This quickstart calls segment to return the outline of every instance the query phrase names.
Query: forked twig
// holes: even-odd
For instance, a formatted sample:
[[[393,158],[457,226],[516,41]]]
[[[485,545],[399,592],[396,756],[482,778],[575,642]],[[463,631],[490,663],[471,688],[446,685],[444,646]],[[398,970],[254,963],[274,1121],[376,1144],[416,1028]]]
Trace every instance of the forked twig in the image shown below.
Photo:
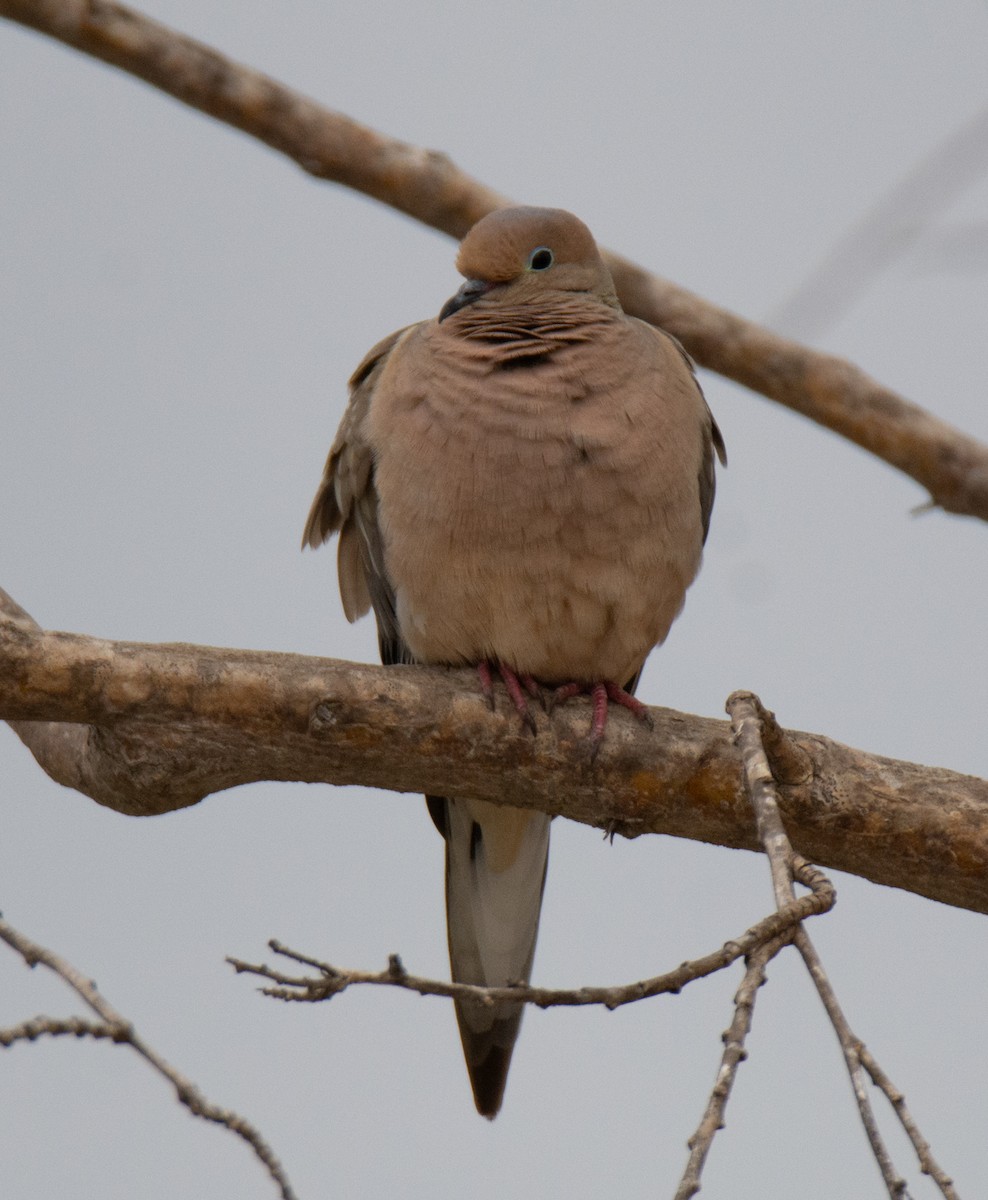
[[[716,951],[656,977],[620,986],[549,989],[520,985],[490,989],[409,975],[397,954],[391,956],[385,971],[344,970],[273,940],[268,943],[273,952],[318,973],[298,975],[228,957],[236,972],[256,975],[268,983],[261,992],[284,1001],[321,1002],[356,984],[400,987],[424,995],[467,998],[489,1005],[505,1000],[545,1007],[601,1005],[611,1009],[656,995],[680,991],[686,984],[715,972],[744,956],[747,969],[735,998],[734,1016],[724,1036],[725,1046],[718,1075],[699,1126],[689,1142],[690,1156],[675,1196],[677,1200],[688,1200],[700,1190],[700,1175],[716,1132],[721,1128],[738,1067],[746,1056],[745,1041],[751,1026],[756,995],[765,978],[766,965],[790,940],[798,947],[838,1035],[865,1130],[891,1199],[908,1200],[907,1183],[896,1171],[877,1125],[866,1087],[865,1072],[890,1101],[917,1153],[922,1171],[935,1181],[946,1200],[959,1200],[951,1182],[933,1158],[902,1097],[848,1025],[820,961],[802,925],[806,917],[830,910],[836,899],[834,887],[822,872],[793,851],[781,818],[771,757],[778,775],[790,782],[802,781],[810,765],[752,692],[735,692],[726,703],[743,761],[745,782],[754,810],[760,839],[769,861],[777,910]],[[808,894],[796,897],[794,881],[810,889]]]
[[[791,939],[801,954],[838,1037],[864,1128],[891,1200],[909,1200],[907,1182],[897,1173],[878,1128],[868,1094],[865,1071],[889,1100],[915,1150],[923,1173],[931,1177],[947,1200],[959,1200],[952,1181],[933,1159],[928,1143],[919,1132],[903,1098],[849,1026],[818,955],[802,925],[795,930]],[[746,784],[755,811],[759,834],[769,860],[777,905],[788,908],[794,898],[793,877],[803,882],[804,861],[794,854],[781,819],[775,782],[762,741],[763,722],[773,728],[773,736],[779,732],[772,715],[764,710],[757,696],[749,692],[734,692],[726,702],[743,762]]]
[[[274,953],[319,971],[317,976],[291,975],[262,964],[252,964],[232,956],[226,959],[238,973],[253,974],[274,985],[261,988],[262,994],[286,1001],[319,1002],[331,999],[353,985],[362,984],[397,987],[425,995],[472,999],[487,1006],[506,1000],[540,1007],[600,1005],[612,1010],[622,1006],[662,994],[677,993],[687,984],[715,973],[777,939],[791,937],[793,931],[805,918],[827,911],[833,904],[833,889],[821,875],[822,882],[811,892],[753,925],[746,932],[708,955],[689,961],[661,975],[623,985],[566,989],[554,989],[528,986],[486,987],[409,975],[397,953],[390,956],[388,967],[380,972],[339,968],[294,950],[274,938],[267,944]]]
[[[267,944],[274,953],[317,971],[318,975],[293,975],[262,964],[251,964],[231,956],[227,960],[238,973],[252,974],[270,982],[261,993],[285,1001],[318,1002],[328,1000],[356,984],[394,986],[426,995],[472,999],[487,1006],[507,999],[540,1007],[601,1005],[611,1009],[661,994],[678,993],[686,984],[715,973],[744,956],[747,968],[735,998],[734,1020],[724,1036],[725,1047],[720,1070],[700,1126],[690,1141],[690,1159],[674,1200],[687,1200],[700,1189],[699,1176],[716,1132],[723,1126],[723,1116],[739,1064],[746,1058],[744,1043],[751,1026],[755,997],[765,978],[765,966],[789,942],[807,917],[829,911],[835,900],[834,888],[822,873],[800,859],[794,864],[801,882],[812,890],[807,894],[792,900],[713,953],[687,962],[664,974],[625,985],[563,989],[539,988],[521,984],[509,987],[486,987],[429,979],[408,974],[398,954],[391,954],[386,970],[377,972],[341,968],[292,949],[274,938]]]
[[[812,768],[809,758],[786,734],[753,696],[760,719],[757,745],[752,744],[745,758],[745,777],[755,813],[759,839],[768,856],[778,911],[788,911],[797,900],[792,885],[793,877],[812,890],[809,895],[827,899],[826,911],[837,901],[834,887],[821,871],[793,853],[780,818],[774,792],[773,770],[788,782],[803,782]],[[767,963],[803,931],[800,925],[754,951],[747,959],[745,976],[735,996],[733,1020],[723,1036],[724,1049],[718,1074],[699,1125],[688,1142],[690,1154],[675,1195],[675,1200],[688,1200],[700,1191],[702,1171],[717,1132],[724,1127],[724,1116],[739,1066],[746,1059],[745,1041],[752,1025],[757,991],[765,981]],[[736,693],[728,700],[728,712],[735,697],[752,695],[748,693]],[[768,752],[772,755],[773,768],[769,766]]]
[[[735,999],[734,1019],[724,1036],[725,1047],[720,1070],[700,1126],[690,1141],[690,1158],[675,1200],[686,1200],[700,1190],[699,1176],[716,1132],[723,1124],[723,1116],[739,1065],[746,1056],[744,1044],[751,1025],[755,996],[764,979],[766,964],[789,942],[807,917],[829,911],[835,900],[834,889],[823,873],[797,857],[792,864],[800,881],[811,891],[790,901],[712,954],[687,962],[664,974],[625,985],[568,989],[550,989],[519,985],[511,987],[489,988],[410,976],[398,955],[391,955],[385,971],[342,970],[272,939],[268,945],[274,953],[317,971],[318,975],[293,975],[262,964],[252,964],[232,957],[227,960],[238,973],[254,974],[270,983],[261,989],[264,995],[287,1001],[319,1002],[333,997],[355,984],[394,986],[426,995],[467,998],[489,1005],[506,999],[542,1007],[600,1005],[611,1009],[664,993],[678,993],[686,984],[722,969],[744,956],[747,968]]]
[[[138,1035],[134,1028],[98,991],[95,984],[59,955],[33,942],[0,917],[0,939],[21,955],[28,966],[45,965],[73,989],[101,1020],[97,1023],[78,1018],[54,1019],[40,1016],[0,1031],[0,1046],[8,1047],[19,1041],[45,1036],[74,1035],[80,1037],[108,1038],[118,1043],[129,1045],[174,1087],[178,1099],[193,1115],[224,1126],[246,1141],[266,1168],[278,1187],[283,1200],[297,1200],[280,1161],[257,1129],[237,1113],[217,1106],[207,1100],[193,1083],[168,1063]]]
[[[767,964],[801,931],[801,923],[753,951],[746,959],[746,972],[734,999],[734,1014],[731,1024],[723,1035],[724,1049],[719,1070],[704,1113],[696,1130],[687,1143],[690,1154],[673,1200],[688,1200],[700,1191],[700,1177],[715,1136],[724,1126],[724,1116],[739,1066],[747,1057],[745,1042],[751,1028],[757,991],[765,981]],[[820,911],[829,911],[836,901],[836,892],[831,883],[821,871],[798,856],[793,857],[793,871],[798,882],[811,889],[811,894],[800,899],[805,900],[815,897],[826,905]],[[778,911],[790,911],[791,903]]]

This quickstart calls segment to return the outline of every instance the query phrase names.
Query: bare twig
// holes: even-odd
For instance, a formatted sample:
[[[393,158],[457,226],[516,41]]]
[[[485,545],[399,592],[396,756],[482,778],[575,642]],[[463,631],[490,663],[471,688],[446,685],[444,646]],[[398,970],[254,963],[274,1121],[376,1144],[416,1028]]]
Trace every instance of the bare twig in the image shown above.
[[[398,955],[391,955],[386,969],[378,972],[339,968],[294,950],[274,938],[267,944],[274,953],[319,971],[318,976],[297,976],[232,957],[226,959],[237,972],[255,975],[275,985],[262,988],[263,994],[286,1001],[321,1002],[332,998],[351,986],[362,984],[397,987],[425,995],[472,999],[488,1005],[507,1000],[541,1007],[602,1005],[610,1010],[661,994],[678,993],[685,985],[722,969],[777,938],[784,936],[806,918],[829,910],[833,902],[833,890],[825,880],[816,890],[762,920],[716,951],[657,976],[627,984],[601,987],[586,986],[573,989],[553,989],[528,986],[487,987],[429,979],[408,974]]]
[[[34,1041],[43,1036],[63,1036],[88,1037],[95,1040],[108,1039],[118,1042],[129,1040],[127,1028],[104,1022],[97,1022],[74,1017],[66,1018],[51,1018],[40,1015],[13,1026],[0,1029],[0,1046],[9,1047],[18,1041]]]
[[[407,667],[373,667],[302,656],[189,646],[113,642],[41,630],[0,591],[0,719],[7,719],[52,777],[119,811],[143,815],[189,806],[211,792],[260,779],[348,784],[524,804],[629,836],[659,832],[731,847],[757,848],[758,842],[727,723],[653,708],[654,733],[631,719],[616,719],[593,765],[583,750],[587,717],[580,701],[538,718],[539,734],[522,736],[513,711],[503,704],[493,717],[469,672]],[[814,734],[785,734],[813,771],[782,791],[786,821],[798,850],[808,859],[976,911],[988,911],[988,781],[863,753]]]
[[[761,741],[770,766],[772,775],[776,783],[786,785],[805,783],[812,777],[814,769],[812,757],[789,733],[780,726],[773,712],[764,709],[757,697],[751,694],[760,718],[762,735]]]
[[[357,983],[398,987],[424,995],[467,998],[488,1006],[507,999],[540,1007],[602,1005],[610,1010],[661,994],[678,993],[689,983],[723,969],[742,956],[747,960],[746,971],[735,999],[734,1019],[724,1037],[725,1049],[720,1070],[701,1124],[690,1142],[691,1156],[675,1199],[686,1200],[698,1191],[700,1173],[715,1132],[722,1127],[723,1115],[738,1066],[745,1056],[744,1042],[751,1025],[755,996],[765,977],[765,965],[790,939],[805,918],[830,910],[835,900],[834,888],[820,872],[808,868],[802,875],[811,892],[785,905],[715,952],[653,978],[619,986],[548,989],[522,985],[490,988],[410,976],[397,955],[391,955],[385,971],[342,970],[272,939],[268,944],[273,952],[319,972],[316,977],[292,975],[263,964],[252,964],[232,957],[227,960],[237,972],[251,974],[270,982],[261,993],[285,1001],[317,1002],[329,999]]]
[[[806,879],[805,864],[794,854],[781,819],[775,785],[762,742],[762,722],[770,717],[774,726],[774,716],[766,713],[757,697],[749,692],[735,692],[726,702],[744,765],[746,783],[770,865],[777,906],[789,907],[795,895],[792,878]],[[801,954],[838,1037],[862,1122],[891,1200],[908,1200],[907,1183],[896,1170],[880,1133],[869,1098],[862,1064],[864,1047],[849,1026],[818,955],[802,925],[792,934],[792,941]],[[951,1180],[937,1165],[903,1102],[901,1111],[897,1103],[903,1099],[869,1054],[869,1073],[893,1105],[916,1150],[922,1170],[934,1179],[946,1200],[958,1200]]]
[[[751,1026],[757,992],[765,981],[767,964],[791,938],[787,935],[759,948],[749,956],[744,977],[735,997],[734,1015],[730,1026],[723,1036],[724,1050],[719,1071],[706,1108],[697,1130],[688,1141],[689,1158],[673,1200],[688,1200],[700,1191],[700,1177],[715,1135],[724,1127],[724,1116],[739,1066],[746,1058],[745,1042]]]
[[[751,1028],[758,990],[766,980],[766,966],[802,929],[801,923],[759,947],[747,956],[745,975],[734,999],[734,1011],[731,1025],[723,1035],[724,1047],[720,1067],[705,1110],[697,1129],[688,1142],[690,1154],[675,1195],[675,1200],[687,1200],[701,1190],[701,1174],[716,1134],[723,1128],[726,1109],[740,1064],[746,1059],[745,1041]],[[811,889],[811,895],[801,899],[816,898],[820,904],[819,912],[829,911],[836,901],[836,891],[824,874],[798,856],[792,855],[792,869],[799,882]],[[795,900],[791,900],[777,911],[791,911]]]
[[[919,1130],[906,1104],[904,1095],[896,1088],[864,1044],[857,1041],[857,1051],[860,1062],[876,1086],[885,1094],[916,1151],[922,1172],[933,1179],[947,1200],[956,1200],[957,1196],[952,1180],[935,1161],[928,1143]]]
[[[731,716],[735,739],[742,757],[746,789],[754,810],[760,843],[769,859],[773,889],[777,906],[782,907],[790,903],[795,895],[792,883],[795,857],[780,816],[774,779],[762,741],[761,724],[765,711],[757,697],[751,692],[737,691],[729,697],[725,708]]]
[[[794,896],[793,877],[794,855],[779,813],[774,781],[762,740],[762,723],[765,711],[757,697],[749,692],[734,692],[727,702],[727,710],[731,716],[737,744],[743,760],[746,785],[756,817],[760,838],[769,862],[776,903],[780,907],[789,904]],[[816,953],[809,955],[803,951],[810,945],[807,938],[800,939],[801,930],[797,930],[793,939],[801,951],[837,1033],[865,1131],[889,1193],[891,1200],[907,1200],[905,1182],[897,1173],[877,1126],[850,1033]]]
[[[101,1020],[97,1023],[71,1018],[60,1020],[38,1017],[0,1032],[0,1045],[9,1046],[20,1040],[33,1040],[39,1036],[68,1034],[111,1039],[115,1042],[129,1045],[174,1087],[177,1098],[193,1115],[226,1127],[243,1139],[266,1168],[279,1189],[282,1200],[296,1200],[296,1196],[276,1155],[256,1128],[237,1113],[217,1106],[208,1101],[191,1081],[168,1063],[139,1036],[131,1024],[109,1004],[91,981],[59,955],[33,942],[0,917],[0,938],[23,957],[28,966],[44,965],[67,983]]]
[[[793,940],[805,963],[837,1035],[865,1132],[889,1194],[890,1200],[909,1200],[908,1186],[893,1164],[890,1154],[880,1133],[870,1100],[858,1050],[859,1043],[849,1026],[837,1000],[835,993],[812,943],[798,931]]]
[[[123,5],[99,0],[0,0],[0,14],[137,76],[182,101],[257,138],[290,157],[310,174],[351,187],[458,238],[486,212],[507,202],[504,197],[460,171],[445,155],[400,142],[325,108],[268,77]],[[853,365],[786,340],[640,268],[628,260],[612,254],[608,257],[622,303],[629,312],[674,332],[700,364],[752,388],[852,440],[909,475],[929,491],[933,503],[951,512],[988,518],[988,449],[870,378]]]

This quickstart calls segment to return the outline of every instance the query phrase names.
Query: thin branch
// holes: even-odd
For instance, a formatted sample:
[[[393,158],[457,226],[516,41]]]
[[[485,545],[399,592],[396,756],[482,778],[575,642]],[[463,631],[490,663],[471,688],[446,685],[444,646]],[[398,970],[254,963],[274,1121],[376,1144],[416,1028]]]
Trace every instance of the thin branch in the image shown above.
[[[790,845],[779,809],[776,788],[762,740],[761,725],[769,717],[756,696],[749,692],[736,692],[728,699],[727,707],[744,764],[745,779],[766,853],[769,857],[777,905],[781,908],[790,906],[794,897],[793,877],[803,880],[803,864]],[[800,925],[791,937],[803,959],[838,1037],[864,1128],[891,1200],[908,1200],[907,1184],[896,1170],[879,1131],[868,1093],[862,1063],[863,1045],[850,1028],[820,959],[804,928]],[[882,1080],[881,1089],[893,1105],[913,1143],[922,1170],[933,1178],[946,1200],[958,1200],[951,1180],[937,1165],[907,1110],[900,1111],[895,1101],[902,1098],[869,1054],[869,1060]]]
[[[836,242],[819,266],[809,274],[800,287],[769,316],[770,325],[789,329],[798,336],[816,338],[833,325],[874,279],[918,241],[935,217],[968,188],[981,179],[988,168],[988,106],[977,112],[927,153]]]
[[[654,732],[618,713],[594,762],[586,752],[587,705],[577,699],[550,716],[538,712],[536,738],[521,728],[513,708],[503,701],[492,716],[470,672],[412,667],[373,667],[302,656],[189,646],[124,643],[43,631],[0,592],[0,712],[52,777],[119,811],[142,816],[187,806],[216,791],[259,779],[356,784],[402,792],[454,795],[525,805],[629,836],[658,832],[730,847],[756,849],[758,842],[728,723],[653,708]],[[780,789],[786,822],[799,853],[810,860],[965,908],[988,913],[988,783],[958,774],[866,754],[817,735],[789,732],[800,781]]]
[[[0,0],[0,14],[141,78],[187,104],[258,139],[287,156],[312,175],[351,187],[458,239],[486,212],[507,202],[504,197],[460,171],[445,155],[403,143],[329,110],[272,79],[122,5],[98,0]],[[614,254],[608,256],[622,303],[629,312],[672,331],[700,364],[735,380],[841,434],[911,476],[931,494],[931,502],[951,512],[988,519],[988,448],[874,381],[853,365],[786,340]]]
[[[795,894],[792,882],[794,855],[779,813],[774,781],[762,741],[761,729],[764,710],[757,696],[749,692],[735,692],[728,700],[727,707],[743,762],[747,789],[755,812],[761,841],[769,861],[776,904],[781,907],[790,903]],[[864,1128],[891,1200],[907,1200],[905,1182],[897,1173],[878,1129],[849,1030],[817,956],[803,952],[810,945],[804,934],[800,950],[837,1033]],[[797,930],[794,940],[798,946],[802,930]]]
[[[793,876],[796,857],[791,846],[780,814],[774,778],[762,740],[762,722],[769,717],[757,696],[747,691],[736,691],[728,698],[726,709],[731,716],[735,739],[742,757],[746,789],[755,813],[759,841],[769,860],[774,896],[778,908],[786,906],[794,900]],[[772,724],[777,724],[772,713]]]
[[[703,1115],[695,1132],[687,1143],[690,1154],[673,1200],[688,1200],[701,1190],[701,1175],[715,1136],[724,1127],[726,1109],[740,1065],[747,1057],[745,1043],[751,1028],[758,991],[765,981],[767,964],[787,946],[802,929],[801,923],[755,949],[746,957],[746,972],[734,999],[734,1010],[731,1024],[723,1036],[724,1046],[720,1067]],[[819,911],[829,911],[836,901],[836,890],[823,873],[798,856],[791,855],[792,870],[798,881],[811,889],[811,895],[801,899],[825,899],[825,907]],[[777,912],[790,912],[799,901],[793,899],[778,908]],[[767,833],[765,821],[759,821],[760,832]]]
[[[390,955],[388,967],[379,972],[339,968],[297,951],[272,938],[268,945],[274,953],[319,971],[317,976],[294,976],[261,964],[252,964],[230,956],[227,960],[237,973],[253,974],[274,985],[261,988],[263,994],[286,1001],[323,1002],[357,984],[396,987],[425,995],[469,999],[488,1005],[506,1000],[543,1007],[601,1005],[611,1010],[662,994],[677,993],[689,983],[712,974],[789,932],[806,918],[828,911],[834,900],[833,888],[824,879],[816,890],[758,922],[739,937],[706,956],[686,962],[661,975],[622,985],[553,989],[519,985],[504,987],[488,987],[430,979],[409,974],[398,955]]]
[[[751,1027],[756,996],[766,977],[766,965],[789,940],[788,936],[761,947],[749,957],[744,977],[735,997],[734,1015],[730,1026],[723,1036],[724,1048],[720,1069],[698,1128],[688,1142],[689,1158],[673,1200],[689,1200],[701,1190],[700,1177],[715,1135],[724,1127],[724,1117],[739,1065],[747,1058],[745,1042]]]
[[[98,991],[95,984],[59,955],[33,942],[0,917],[0,939],[21,955],[29,967],[44,965],[70,986],[101,1021],[94,1023],[72,1018],[61,1021],[40,1017],[0,1032],[0,1045],[9,1046],[19,1040],[31,1040],[42,1035],[70,1034],[112,1039],[116,1043],[129,1045],[174,1087],[178,1099],[194,1116],[225,1126],[244,1140],[267,1170],[279,1189],[282,1200],[297,1200],[281,1164],[271,1148],[253,1125],[231,1110],[218,1107],[207,1100],[193,1083],[167,1062],[139,1036],[134,1028]]]
[[[862,1123],[891,1200],[909,1200],[908,1185],[895,1168],[890,1154],[880,1133],[868,1093],[858,1050],[859,1043],[849,1026],[820,960],[812,944],[802,931],[798,931],[793,940],[805,963],[837,1035]]]
[[[9,1047],[18,1041],[27,1041],[32,1042],[44,1036],[64,1036],[87,1037],[96,1040],[108,1039],[117,1042],[128,1041],[127,1028],[104,1022],[97,1022],[75,1017],[59,1019],[39,1015],[16,1025],[0,1029],[0,1046]]]
[[[929,1144],[922,1135],[906,1104],[904,1095],[896,1088],[864,1044],[858,1041],[856,1045],[859,1060],[873,1082],[884,1094],[893,1108],[917,1154],[922,1173],[932,1178],[948,1200],[958,1200],[952,1180],[934,1159]]]

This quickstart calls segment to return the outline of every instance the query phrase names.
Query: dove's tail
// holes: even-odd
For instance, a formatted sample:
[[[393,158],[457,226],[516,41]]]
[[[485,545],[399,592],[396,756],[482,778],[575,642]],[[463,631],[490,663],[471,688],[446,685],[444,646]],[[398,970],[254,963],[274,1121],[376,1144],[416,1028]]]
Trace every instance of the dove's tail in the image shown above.
[[[535,949],[548,858],[550,818],[542,813],[475,801],[428,798],[431,815],[446,839],[446,889],[448,940],[453,981],[489,986],[500,986],[529,981]],[[524,1006],[508,1002],[490,1006],[459,999],[454,1004],[477,1111],[492,1120],[500,1108],[513,1047],[518,1033]]]

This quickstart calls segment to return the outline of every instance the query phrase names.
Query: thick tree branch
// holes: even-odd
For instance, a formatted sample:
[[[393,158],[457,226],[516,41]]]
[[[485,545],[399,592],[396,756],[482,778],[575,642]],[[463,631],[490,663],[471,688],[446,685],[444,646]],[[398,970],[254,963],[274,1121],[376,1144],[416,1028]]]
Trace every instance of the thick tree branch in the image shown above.
[[[537,738],[523,730],[507,701],[492,715],[471,672],[409,667],[381,668],[302,656],[183,645],[144,645],[43,631],[4,594],[0,597],[0,688],[0,710],[51,777],[121,812],[144,816],[192,805],[210,793],[251,781],[272,780],[357,784],[403,792],[462,795],[531,807],[630,836],[654,831],[730,847],[756,849],[759,844],[727,723],[653,708],[654,732],[617,713],[596,761],[587,752],[588,705],[574,700],[548,718],[540,714]],[[779,789],[786,827],[798,852],[812,861],[975,911],[988,912],[988,783],[945,770],[881,758],[814,734],[786,733],[792,782]]]
[[[0,0],[0,14],[137,76],[191,106],[248,133],[291,158],[312,175],[346,185],[458,238],[485,213],[508,201],[461,171],[444,155],[392,139],[328,109],[259,73],[122,5],[95,0]],[[644,270],[622,257],[608,256],[626,310],[674,332],[700,364],[737,381],[839,433],[911,476],[930,493],[932,503],[954,513],[988,518],[988,449],[875,381],[849,363],[789,341]]]

